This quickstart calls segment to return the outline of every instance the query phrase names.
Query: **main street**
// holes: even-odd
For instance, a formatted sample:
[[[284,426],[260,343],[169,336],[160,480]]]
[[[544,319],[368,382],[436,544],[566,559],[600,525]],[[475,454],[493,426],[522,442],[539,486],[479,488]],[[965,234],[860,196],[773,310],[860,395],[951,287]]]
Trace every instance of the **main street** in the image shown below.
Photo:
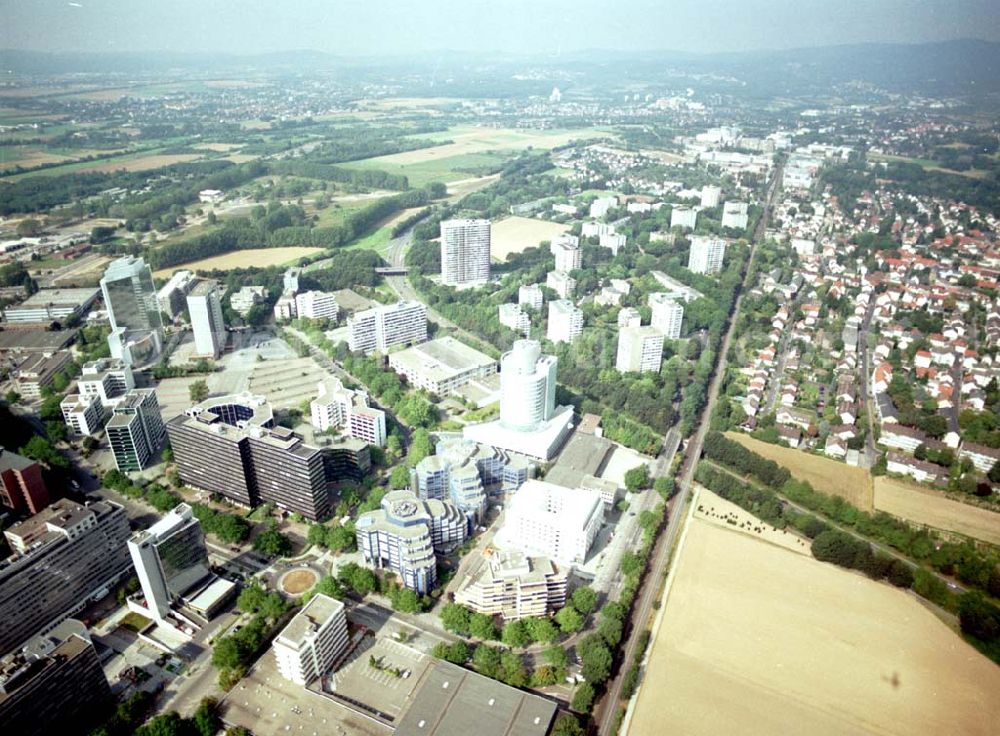
[[[743,286],[737,299],[718,353],[718,360],[697,430],[687,443],[678,491],[671,503],[667,527],[657,538],[650,560],[650,568],[639,591],[632,617],[632,624],[617,673],[608,683],[605,695],[595,712],[599,735],[608,736],[614,733],[616,720],[620,708],[624,677],[634,660],[641,636],[646,629],[655,602],[659,600],[660,586],[667,572],[671,549],[684,520],[688,515],[684,513],[689,499],[694,473],[726,370],[728,353],[744,294],[749,284],[758,245],[766,229],[767,221],[780,187],[782,167],[777,165],[767,195],[764,211],[751,240],[751,251],[744,276]]]

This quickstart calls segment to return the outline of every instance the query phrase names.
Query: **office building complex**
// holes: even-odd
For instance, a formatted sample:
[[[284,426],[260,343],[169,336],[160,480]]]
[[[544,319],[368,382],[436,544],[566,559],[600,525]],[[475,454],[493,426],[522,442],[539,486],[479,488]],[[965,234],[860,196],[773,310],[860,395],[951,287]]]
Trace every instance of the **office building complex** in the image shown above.
[[[191,507],[186,504],[180,504],[146,530],[137,532],[128,540],[128,548],[145,600],[145,608],[152,617],[161,621],[166,618],[173,604],[180,600],[181,596],[210,576],[207,550],[200,522],[194,518]]]
[[[485,285],[490,278],[490,238],[491,224],[489,220],[481,219],[460,219],[440,222],[441,244],[442,284],[461,288]]]
[[[122,506],[106,501],[93,502],[85,506],[66,499],[60,499],[27,520],[9,528],[3,532],[15,554],[0,563],[0,654],[10,651],[37,634],[50,628],[83,607],[93,598],[105,595],[112,585],[132,570],[126,546],[130,531],[126,514]]]
[[[570,301],[565,299],[550,302],[548,313],[547,338],[554,343],[564,342],[571,343],[583,333],[583,313]]]
[[[476,455],[482,454],[487,462],[492,462],[495,456],[493,451],[483,448],[471,441],[459,441],[442,447],[443,452],[423,458],[411,472],[411,488],[420,500],[449,500],[464,513],[468,521],[468,532],[481,519],[485,510],[486,492],[483,477]]]
[[[366,561],[378,568],[387,569],[398,574],[404,586],[423,594],[429,593],[436,583],[436,563],[435,552],[448,552],[462,544],[467,536],[467,518],[450,501],[434,500],[420,500],[411,491],[400,490],[387,493],[382,501],[380,509],[362,514],[356,522],[357,546]]]
[[[269,293],[267,288],[262,286],[243,286],[238,291],[234,292],[230,295],[230,306],[237,313],[245,317],[253,307],[265,301],[268,297]]]
[[[280,674],[290,681],[304,687],[313,680],[328,673],[345,653],[349,644],[348,629],[345,608],[342,602],[324,594],[316,594],[295,616],[273,641],[272,647]]]
[[[93,394],[86,396],[79,394],[71,394],[66,396],[60,404],[63,417],[71,433],[82,436],[91,436],[103,429],[105,411],[99,398]]]
[[[664,337],[663,333],[653,326],[623,327],[619,332],[616,361],[616,369],[620,372],[658,372],[661,366]]]
[[[3,311],[5,320],[12,324],[29,324],[36,323],[40,325],[56,322],[64,323],[68,319],[81,317],[96,300],[100,292],[97,288],[62,288],[60,289],[40,289],[19,304],[6,307]]]
[[[529,480],[515,493],[506,510],[507,515],[502,529],[497,533],[496,542],[500,548],[519,550],[532,554],[548,557],[557,562],[568,565],[583,562],[603,522],[604,506],[599,495],[583,490],[564,487],[538,480]]]
[[[218,285],[212,281],[200,281],[190,289],[187,298],[187,303],[194,339],[196,355],[211,358],[219,358],[224,351],[226,343],[226,332],[221,303],[221,297]]]
[[[43,478],[40,465],[36,462],[0,446],[0,505],[17,513],[39,514],[50,502],[50,495]]]
[[[92,642],[86,636],[86,629],[79,625],[83,632],[39,637],[31,642],[24,652],[17,652],[0,660],[0,725],[4,734],[20,736],[49,736],[53,734],[85,733],[99,722],[113,701],[110,687]]]
[[[518,306],[528,306],[536,310],[541,310],[543,303],[543,294],[539,285],[535,284],[520,286],[518,293]]]
[[[157,300],[160,311],[171,320],[175,319],[183,310],[185,306],[185,298],[188,292],[195,282],[194,274],[188,270],[175,271],[167,282],[157,293]]]
[[[392,346],[424,342],[427,338],[427,326],[426,307],[418,302],[401,301],[394,305],[382,306],[358,312],[350,316],[347,321],[349,349],[353,352],[372,352],[377,350],[386,354]]]
[[[182,482],[192,487],[221,494],[235,502],[252,508],[266,501],[313,520],[326,518],[330,512],[329,482],[338,478],[335,459],[330,451],[305,444],[299,435],[274,423],[271,407],[262,396],[241,394],[213,398],[192,407],[167,423],[167,431]]]
[[[651,309],[651,326],[659,330],[668,339],[680,339],[684,309],[682,305],[676,301],[668,294],[661,292],[649,293],[648,304]]]
[[[112,330],[108,338],[111,355],[129,365],[144,365],[154,362],[161,354],[163,343],[163,329],[159,306],[150,268],[141,257],[126,256],[113,261],[108,267],[100,283]]]
[[[546,286],[552,289],[563,299],[568,299],[574,295],[577,282],[568,273],[561,271],[549,271],[546,277]]]
[[[501,356],[501,376],[500,420],[492,422],[466,426],[463,431],[465,437],[484,444],[544,460],[552,457],[571,429],[573,412],[572,407],[555,407],[556,371],[557,359],[553,356],[542,356],[539,342],[531,340],[517,340],[510,351]]]
[[[721,227],[743,230],[747,227],[749,219],[748,210],[748,204],[745,202],[739,202],[731,201],[725,203],[721,223]]]
[[[112,416],[105,428],[118,470],[124,472],[142,470],[155,460],[164,438],[164,425],[154,389],[133,389],[123,396],[122,400],[115,405]]]
[[[294,299],[295,312],[292,316],[311,319],[323,319],[336,320],[339,313],[338,303],[335,294],[318,291],[308,291],[296,295]]]
[[[104,408],[109,409],[116,405],[127,392],[135,388],[135,383],[133,373],[130,367],[120,360],[110,359],[101,359],[84,364],[81,375],[77,378],[77,391],[83,397],[97,396]]]
[[[499,551],[488,548],[460,582],[455,595],[455,602],[465,606],[477,613],[493,616],[500,615],[505,620],[515,620],[527,617],[543,617],[565,605],[567,590],[567,575],[546,557],[529,557],[519,550]]]
[[[311,425],[322,433],[333,428],[343,427],[348,435],[372,445],[383,447],[386,442],[386,424],[384,411],[369,406],[367,393],[345,388],[340,380],[334,377],[330,377],[318,383],[318,396],[310,404]]]
[[[719,238],[700,236],[692,236],[688,264],[688,269],[694,273],[707,274],[716,273],[722,269],[726,246],[726,242]]]
[[[425,342],[389,355],[388,366],[405,378],[411,386],[428,391],[442,397],[454,392],[472,381],[490,376],[497,372],[497,360],[451,337],[444,337]]]
[[[56,376],[71,362],[71,354],[64,349],[56,352],[34,353],[27,355],[19,361],[13,373],[16,378],[17,391],[22,397],[30,399],[40,399],[44,390],[52,386]]]

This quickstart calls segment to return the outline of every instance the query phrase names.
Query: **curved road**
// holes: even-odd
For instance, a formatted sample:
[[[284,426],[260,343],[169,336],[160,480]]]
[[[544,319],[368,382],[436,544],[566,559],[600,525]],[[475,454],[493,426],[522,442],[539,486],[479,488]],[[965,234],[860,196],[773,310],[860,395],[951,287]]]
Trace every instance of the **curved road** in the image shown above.
[[[661,584],[667,572],[670,552],[678,532],[688,515],[684,513],[690,494],[694,471],[701,453],[704,439],[709,429],[711,416],[726,370],[728,353],[744,293],[748,286],[758,245],[766,228],[768,218],[780,187],[782,168],[780,164],[775,170],[770,186],[764,211],[751,240],[751,251],[744,275],[744,282],[737,299],[718,353],[718,361],[709,388],[706,401],[696,433],[687,442],[684,462],[681,469],[679,490],[671,504],[668,524],[665,531],[659,535],[652,553],[650,567],[638,594],[638,601],[634,609],[631,628],[616,676],[608,684],[605,695],[595,711],[600,736],[610,736],[615,733],[615,724],[620,707],[624,676],[634,660],[640,637],[651,615],[654,602],[658,600]]]

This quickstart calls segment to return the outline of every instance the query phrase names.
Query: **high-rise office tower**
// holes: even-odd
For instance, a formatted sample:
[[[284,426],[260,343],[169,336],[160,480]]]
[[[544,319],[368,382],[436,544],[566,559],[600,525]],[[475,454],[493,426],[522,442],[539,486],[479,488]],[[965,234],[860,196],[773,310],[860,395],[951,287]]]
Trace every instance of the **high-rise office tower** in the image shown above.
[[[111,586],[132,570],[126,545],[130,532],[125,510],[119,505],[106,501],[93,502],[85,506],[67,499],[60,499],[32,517],[5,530],[4,534],[15,554],[0,563],[0,647],[0,655],[16,648],[32,637],[58,623],[81,607],[91,598],[105,595]]]
[[[659,330],[666,339],[680,339],[684,310],[683,305],[664,292],[655,292],[648,295],[648,304],[651,309],[651,326]]]
[[[200,522],[194,518],[191,507],[183,502],[146,530],[137,532],[128,540],[128,549],[150,614],[159,621],[165,619],[174,603],[185,593],[210,575],[207,550]]]
[[[491,224],[489,220],[481,219],[460,219],[441,222],[441,242],[442,284],[449,286],[464,287],[481,286],[488,282],[490,275],[490,238]]]
[[[702,236],[692,236],[691,241],[688,265],[688,269],[694,273],[707,274],[716,273],[722,269],[726,246],[726,241],[717,238]]]
[[[100,283],[112,330],[108,338],[112,356],[120,359],[129,365],[143,365],[151,363],[158,358],[163,346],[163,329],[160,310],[150,268],[141,257],[126,256],[113,261],[108,267]]]
[[[656,372],[660,369],[662,357],[664,336],[657,328],[651,326],[623,327],[619,332],[616,362],[616,369],[620,372]]]
[[[501,424],[508,429],[519,431],[533,431],[552,417],[555,407],[555,396],[557,360],[555,356],[542,356],[540,344],[533,340],[517,340],[511,350],[501,357],[501,385],[500,418]]]
[[[163,442],[165,429],[156,395],[154,389],[133,389],[127,393],[114,408],[112,417],[105,429],[115,460],[118,470],[123,472],[144,470],[155,457]]]
[[[226,340],[226,332],[221,304],[221,298],[218,285],[213,281],[204,280],[197,283],[187,295],[187,303],[195,344],[195,353],[199,356],[217,358],[221,356],[225,348]]]

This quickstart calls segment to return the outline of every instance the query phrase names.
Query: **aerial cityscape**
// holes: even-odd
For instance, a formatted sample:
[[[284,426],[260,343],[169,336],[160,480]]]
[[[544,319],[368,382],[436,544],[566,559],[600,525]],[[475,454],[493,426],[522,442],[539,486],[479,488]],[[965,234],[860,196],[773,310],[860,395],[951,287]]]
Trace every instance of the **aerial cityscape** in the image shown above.
[[[776,0],[711,10],[693,2],[625,8],[591,1],[400,2],[398,7],[296,0],[285,3],[45,2],[7,4],[0,39],[0,646],[0,736],[657,736],[661,734],[998,734],[1000,723],[1000,11],[986,2],[928,0],[906,17],[888,1],[788,9]]]

